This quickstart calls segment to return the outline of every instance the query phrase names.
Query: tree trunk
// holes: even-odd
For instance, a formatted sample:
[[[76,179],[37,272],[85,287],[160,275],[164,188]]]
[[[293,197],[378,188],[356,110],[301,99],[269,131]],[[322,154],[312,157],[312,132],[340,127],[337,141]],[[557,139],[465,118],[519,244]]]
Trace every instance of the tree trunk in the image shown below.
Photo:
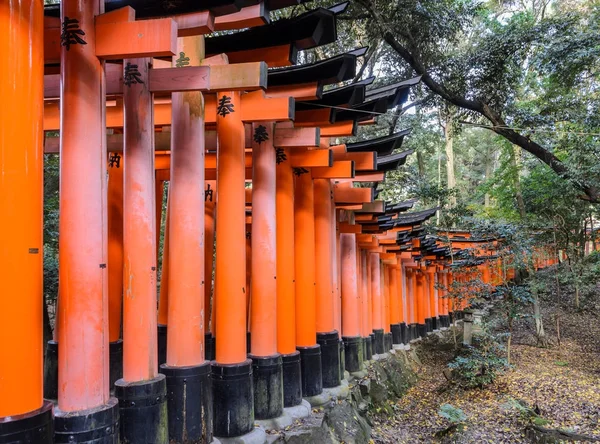
[[[493,157],[494,151],[492,145],[488,145],[486,154],[485,177],[486,181],[490,180],[493,173],[494,163],[494,155]],[[490,194],[486,193],[484,197],[484,207],[489,209],[490,205]]]
[[[539,297],[537,291],[533,291],[534,300],[533,305],[536,330],[536,334],[539,346],[540,345],[543,347],[547,347],[548,343],[546,335],[544,329],[543,322],[541,314]]]
[[[515,170],[514,181],[515,195],[519,212],[521,219],[525,219],[526,215],[525,207],[521,189],[520,177],[521,165],[521,148],[517,145],[512,145],[513,151],[511,157],[512,162]]]
[[[447,172],[447,184],[448,190],[452,190],[456,187],[456,182],[454,164],[453,139],[452,128],[452,117],[449,113],[446,119],[446,124],[444,128],[445,138],[446,166]],[[455,207],[457,202],[455,195],[451,195],[449,199],[449,203],[451,207]]]
[[[418,171],[420,177],[423,178],[425,175],[425,170],[424,163],[421,151],[417,151],[417,155]]]

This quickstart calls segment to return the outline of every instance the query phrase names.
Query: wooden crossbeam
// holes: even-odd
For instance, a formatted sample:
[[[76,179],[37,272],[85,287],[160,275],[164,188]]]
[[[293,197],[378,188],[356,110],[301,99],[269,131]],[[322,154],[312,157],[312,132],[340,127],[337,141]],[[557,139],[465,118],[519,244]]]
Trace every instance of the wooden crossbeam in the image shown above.
[[[267,94],[270,97],[294,97],[297,101],[315,100],[319,99],[322,93],[322,89],[316,81],[311,83],[307,83],[295,85],[281,86],[268,87]]]
[[[286,44],[285,45],[241,51],[228,52],[227,55],[230,63],[239,63],[260,61],[264,61],[271,67],[283,67],[292,65],[296,57],[297,50],[293,44]],[[207,54],[207,56],[215,55],[217,54]]]
[[[306,126],[311,127],[329,125],[331,122],[331,109],[327,108],[324,108],[316,110],[305,110],[296,112],[295,124],[297,127],[301,127]]]
[[[339,225],[339,231],[340,233],[351,234],[358,234],[362,233],[362,226],[359,224],[350,224],[346,222],[340,222]]]
[[[118,59],[148,57],[164,57],[176,54],[177,48],[177,24],[170,18],[158,19],[100,24],[96,24],[96,56],[102,59]]]
[[[213,14],[208,11],[203,11],[194,13],[175,15],[170,17],[176,22],[178,29],[178,37],[194,36],[201,35],[213,32],[215,29],[215,18]]]
[[[342,122],[325,125],[319,125],[321,129],[321,137],[343,137],[352,136],[356,134],[356,123],[353,121],[349,121],[347,122]]]
[[[385,209],[385,202],[383,201],[375,201],[367,203],[363,204],[363,209],[356,212],[356,213],[384,213]],[[358,218],[358,214],[357,215]]]
[[[353,204],[358,204],[369,203],[373,201],[373,188],[341,188],[335,185],[333,190],[334,196],[334,200],[336,203]]]
[[[214,30],[217,31],[251,28],[261,26],[270,22],[269,17],[269,12],[266,8],[264,2],[259,2],[258,4],[245,7],[235,13],[220,16],[215,18],[214,23]]]
[[[355,176],[354,163],[351,161],[334,161],[333,167],[320,167],[312,169],[312,175],[313,179],[318,178],[328,178],[332,179],[339,178],[351,178]]]
[[[364,170],[369,171],[376,169],[377,165],[377,152],[340,152],[336,153],[334,150],[334,160],[338,161],[345,160],[349,160],[354,161],[356,171]]]
[[[319,149],[317,150],[306,150],[302,151],[298,150],[293,150],[290,154],[292,167],[302,167],[306,168],[313,167],[332,167],[334,163],[332,154],[330,150],[325,150]]]

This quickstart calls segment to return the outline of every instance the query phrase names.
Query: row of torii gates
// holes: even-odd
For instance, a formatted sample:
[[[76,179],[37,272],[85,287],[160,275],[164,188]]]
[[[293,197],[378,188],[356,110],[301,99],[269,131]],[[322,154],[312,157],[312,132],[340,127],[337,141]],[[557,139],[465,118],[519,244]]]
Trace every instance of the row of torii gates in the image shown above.
[[[453,279],[469,279],[469,272],[453,271],[449,259],[454,250],[436,236],[426,236],[422,225],[437,209],[408,213],[414,202],[388,203],[376,199],[376,188],[387,172],[402,165],[411,151],[397,152],[408,131],[361,142],[332,144],[340,138],[355,135],[358,127],[404,102],[418,78],[373,89],[372,78],[351,83],[364,48],[310,64],[296,65],[298,52],[336,41],[336,18],[348,4],[313,10],[293,18],[269,22],[269,11],[299,4],[301,0],[119,1],[68,1],[44,7],[41,0],[17,0],[0,3],[0,52],[8,57],[0,68],[0,208],[2,212],[0,250],[3,289],[0,299],[0,443],[118,443],[208,442],[259,433],[254,421],[281,417],[285,411],[342,384],[346,372],[360,371],[366,361],[448,324],[465,307],[444,297]],[[45,381],[42,336],[42,192],[44,152],[60,154],[60,192],[59,293],[53,342],[48,343]],[[489,246],[478,252],[485,281],[492,283],[496,262]],[[479,248],[467,233],[453,233],[455,250]],[[159,227],[166,221],[159,294],[157,279]],[[169,181],[167,212],[162,211],[164,181]],[[203,38],[209,32],[242,29],[245,31]]]

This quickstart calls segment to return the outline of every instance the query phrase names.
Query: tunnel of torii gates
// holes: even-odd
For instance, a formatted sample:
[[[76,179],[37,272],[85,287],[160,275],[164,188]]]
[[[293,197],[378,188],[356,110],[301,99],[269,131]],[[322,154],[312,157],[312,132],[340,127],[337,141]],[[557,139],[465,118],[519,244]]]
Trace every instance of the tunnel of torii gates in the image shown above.
[[[478,269],[490,285],[502,282],[493,240],[478,240],[463,232],[451,233],[452,249],[438,237],[425,234],[423,224],[437,209],[408,213],[415,201],[393,203],[377,200],[377,186],[412,153],[399,150],[408,131],[361,142],[339,143],[380,114],[405,102],[419,78],[374,88],[373,78],[352,82],[366,47],[310,64],[296,65],[298,52],[336,41],[336,17],[346,9],[346,3],[270,23],[269,11],[299,4],[302,0],[221,0],[168,2],[132,0],[63,0],[60,5],[43,6],[42,0],[0,1],[0,52],[8,57],[0,67],[0,226],[0,266],[3,284],[0,306],[0,443],[134,443],[203,442],[260,433],[254,422],[284,417],[289,410],[343,384],[347,372],[358,372],[369,359],[451,323],[469,303],[453,304],[445,295],[453,280],[468,281]],[[43,153],[60,155],[59,290],[53,341],[42,345],[43,260],[42,239]],[[475,251],[478,263],[467,268],[450,259],[461,250]],[[159,226],[166,224],[159,293],[157,279]],[[162,214],[163,184],[169,182],[167,212]],[[203,37],[215,31],[243,29],[240,33]],[[551,263],[551,254],[544,254],[540,265]]]

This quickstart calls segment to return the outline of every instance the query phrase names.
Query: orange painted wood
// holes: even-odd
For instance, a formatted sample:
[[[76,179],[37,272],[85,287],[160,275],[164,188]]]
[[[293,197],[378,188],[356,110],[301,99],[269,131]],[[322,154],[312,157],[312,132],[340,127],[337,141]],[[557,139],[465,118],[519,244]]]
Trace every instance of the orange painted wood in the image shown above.
[[[289,44],[267,48],[261,48],[252,50],[229,52],[226,54],[230,63],[240,63],[262,61],[268,64],[269,67],[280,67],[291,66],[295,49]],[[208,54],[209,57],[217,54]]]
[[[157,326],[157,274],[156,213],[153,132],[153,96],[149,89],[149,82],[131,84],[124,89],[124,106],[125,116],[124,135],[125,139],[124,156],[127,160],[124,168],[123,205],[124,218],[123,223],[124,253],[123,278],[123,379],[128,382],[145,381],[156,378],[158,373]],[[146,79],[151,65],[151,58],[129,59],[125,62],[137,65],[142,79]]]
[[[360,302],[358,290],[357,269],[357,252],[356,235],[352,234],[342,233],[340,236],[340,257],[342,269],[342,280],[341,284],[342,304],[342,335],[345,337],[355,337],[360,336]]]
[[[357,171],[355,176],[354,181],[361,182],[381,182],[385,180],[385,172],[380,172],[366,173],[359,171]]]
[[[123,175],[125,159],[121,156],[119,167],[111,166],[107,161],[108,179],[107,205],[108,223],[108,260],[107,264],[108,272],[108,301],[109,341],[113,342],[119,340],[121,336],[122,308],[123,304],[123,284],[124,230],[124,214]]]
[[[0,299],[0,334],[3,339],[0,351],[0,422],[7,418],[10,431],[12,417],[39,409],[43,403],[43,358],[44,354],[42,310],[43,292],[43,137],[42,128],[44,59],[43,61],[44,33],[43,2],[35,0],[0,1],[0,51],[3,60],[0,66],[0,96],[5,103],[0,108],[0,213],[6,216],[0,220],[0,265],[2,272],[2,287]]]
[[[294,120],[294,98],[266,98],[264,91],[255,91],[242,95],[241,101],[241,119],[245,122],[274,121],[281,121]]]
[[[382,329],[383,327],[382,309],[383,287],[381,279],[381,269],[380,265],[379,254],[374,252],[369,252],[370,281],[372,298],[372,325],[373,329]]]
[[[252,192],[253,198],[252,207],[251,254],[252,258],[251,267],[252,278],[251,285],[252,302],[250,316],[251,345],[252,355],[265,357],[277,354],[277,279],[276,272],[277,268],[276,257],[276,155],[273,143],[274,122],[262,124],[267,138],[261,142],[254,141],[252,147],[253,161]],[[259,124],[253,124],[253,133],[258,128]]]
[[[354,161],[356,171],[363,170],[371,171],[377,168],[377,152],[363,152],[339,153],[334,151],[334,160],[338,161],[349,160]]]
[[[209,11],[201,11],[198,12],[187,14],[174,15],[170,17],[174,20],[177,25],[178,33],[178,37],[197,36],[210,33],[215,30],[215,16]]]
[[[172,95],[171,160],[169,197],[170,201],[169,250],[168,315],[167,356],[166,365],[180,367],[199,365],[205,362],[204,341],[205,337],[204,322],[205,311],[204,300],[204,227],[205,175],[204,158],[205,153],[204,138],[204,113],[202,92],[179,92]],[[184,52],[192,66],[198,66],[204,57],[204,41],[202,36],[180,37],[177,46],[177,53]],[[174,64],[178,57],[173,56]]]
[[[333,191],[334,193],[334,198],[336,203],[346,203],[355,204],[368,203],[373,201],[373,188],[343,188],[336,186]]]
[[[207,66],[192,66],[183,68],[172,68],[150,69],[148,77],[149,90],[156,93],[165,92],[202,91],[210,89],[211,73],[211,68]]]
[[[291,122],[281,122],[276,125],[274,137],[274,146],[282,148],[313,147],[319,146],[320,138],[320,129],[308,127],[304,128],[296,128],[292,126]]]
[[[313,181],[314,197],[315,263],[316,322],[316,328],[318,333],[327,333],[335,330],[334,321],[334,291],[333,284],[334,266],[332,236],[333,225],[331,220],[333,216],[332,207],[334,207],[332,192],[332,184],[330,179],[317,179]]]
[[[60,18],[56,17],[44,17],[43,41],[44,49],[44,64],[56,64],[60,63],[61,41],[61,25]]]
[[[315,150],[291,150],[290,159],[293,167],[303,167],[307,168],[312,167],[323,167],[328,168],[333,166],[333,158],[332,153],[328,150],[322,150],[319,149]]]
[[[59,282],[58,337],[59,349],[58,406],[63,413],[90,409],[107,403],[109,399],[108,349],[107,288],[106,192],[107,188],[105,130],[103,119],[105,107],[104,88],[104,67],[95,53],[96,41],[94,27],[95,18],[101,11],[100,0],[85,1],[63,0],[61,4],[61,16],[78,20],[81,29],[85,30],[86,45],[76,45],[69,50],[61,46],[61,69],[62,81],[60,126],[62,130],[60,173],[60,214],[59,231],[64,234],[59,238]]]
[[[276,225],[277,247],[277,348],[279,353],[284,354],[296,353],[296,318],[295,283],[294,216],[294,176],[290,162],[285,161],[276,165]],[[290,156],[290,149],[284,149],[284,154]]]
[[[298,347],[310,347],[316,345],[316,304],[315,281],[315,240],[314,217],[314,196],[312,179],[308,172],[295,177],[294,209],[295,249],[295,273],[296,303],[296,341]]]
[[[361,234],[362,232],[362,226],[359,224],[352,224],[345,222],[340,222],[339,225],[339,229],[340,233],[353,234]]]
[[[244,126],[239,112],[217,117],[217,131],[219,139],[217,183],[218,201],[216,216],[216,267],[215,302],[217,307],[215,332],[217,337],[228,338],[216,342],[216,361],[220,364],[231,364],[244,362],[247,356],[246,349],[247,318],[246,307],[247,292],[246,283],[246,256],[243,246],[246,242],[244,189],[245,185],[244,142]],[[218,97],[229,96],[234,109],[239,109],[243,106],[239,91],[222,92]],[[220,237],[219,233],[228,233]]]
[[[336,154],[334,155],[339,155],[347,152],[347,149],[345,144],[340,144],[338,145],[331,145],[329,148]]]
[[[356,126],[355,122],[352,121],[348,122],[343,122],[324,125],[320,125],[322,138],[327,137],[343,137],[350,136],[354,135],[356,130]]]
[[[334,161],[333,167],[317,167],[312,169],[312,178],[328,178],[332,179],[341,178],[351,178],[355,176],[354,163],[351,161],[342,161],[336,162]]]
[[[205,311],[204,324],[206,333],[211,332],[214,336],[215,320],[215,314],[216,304],[214,304],[213,293],[214,253],[215,227],[216,197],[216,181],[206,181],[206,187],[205,194],[209,186],[213,191],[212,195],[205,195],[205,250],[204,254],[205,268],[205,280],[204,291]]]
[[[295,119],[295,126],[300,127],[319,127],[323,125],[327,125],[331,123],[331,108],[321,108],[323,109],[297,111]]]
[[[384,253],[380,254],[380,259],[382,260],[391,261],[396,260],[396,254],[394,253]]]
[[[258,4],[245,7],[238,12],[221,16],[215,18],[214,25],[214,30],[217,31],[231,30],[257,27],[269,23],[269,13],[263,2],[258,3]]]
[[[363,209],[356,212],[358,213],[356,217],[358,218],[360,213],[383,213],[385,210],[385,202],[383,201],[372,201],[374,202],[364,203],[363,205]],[[371,219],[365,219],[368,220],[373,220]],[[359,219],[362,220],[364,219]]]
[[[256,62],[241,63],[226,65],[210,65],[210,84],[209,91],[215,91],[229,90],[251,91],[259,89],[266,89],[267,85],[267,63],[260,61]],[[242,100],[243,105],[245,100]]]
[[[96,31],[97,37],[95,49],[97,57],[103,59],[113,59],[143,57],[166,57],[176,54],[177,48],[177,25],[171,18],[159,19],[127,22],[100,24],[96,25]]]
[[[321,89],[316,81],[312,83],[308,83],[295,85],[289,85],[268,87],[267,94],[270,97],[293,97],[297,100],[301,101],[312,100],[318,100],[321,95]]]
[[[95,20],[95,24],[98,25],[111,24],[123,22],[131,22],[135,21],[135,11],[131,6],[127,6],[105,13],[98,15]]]

